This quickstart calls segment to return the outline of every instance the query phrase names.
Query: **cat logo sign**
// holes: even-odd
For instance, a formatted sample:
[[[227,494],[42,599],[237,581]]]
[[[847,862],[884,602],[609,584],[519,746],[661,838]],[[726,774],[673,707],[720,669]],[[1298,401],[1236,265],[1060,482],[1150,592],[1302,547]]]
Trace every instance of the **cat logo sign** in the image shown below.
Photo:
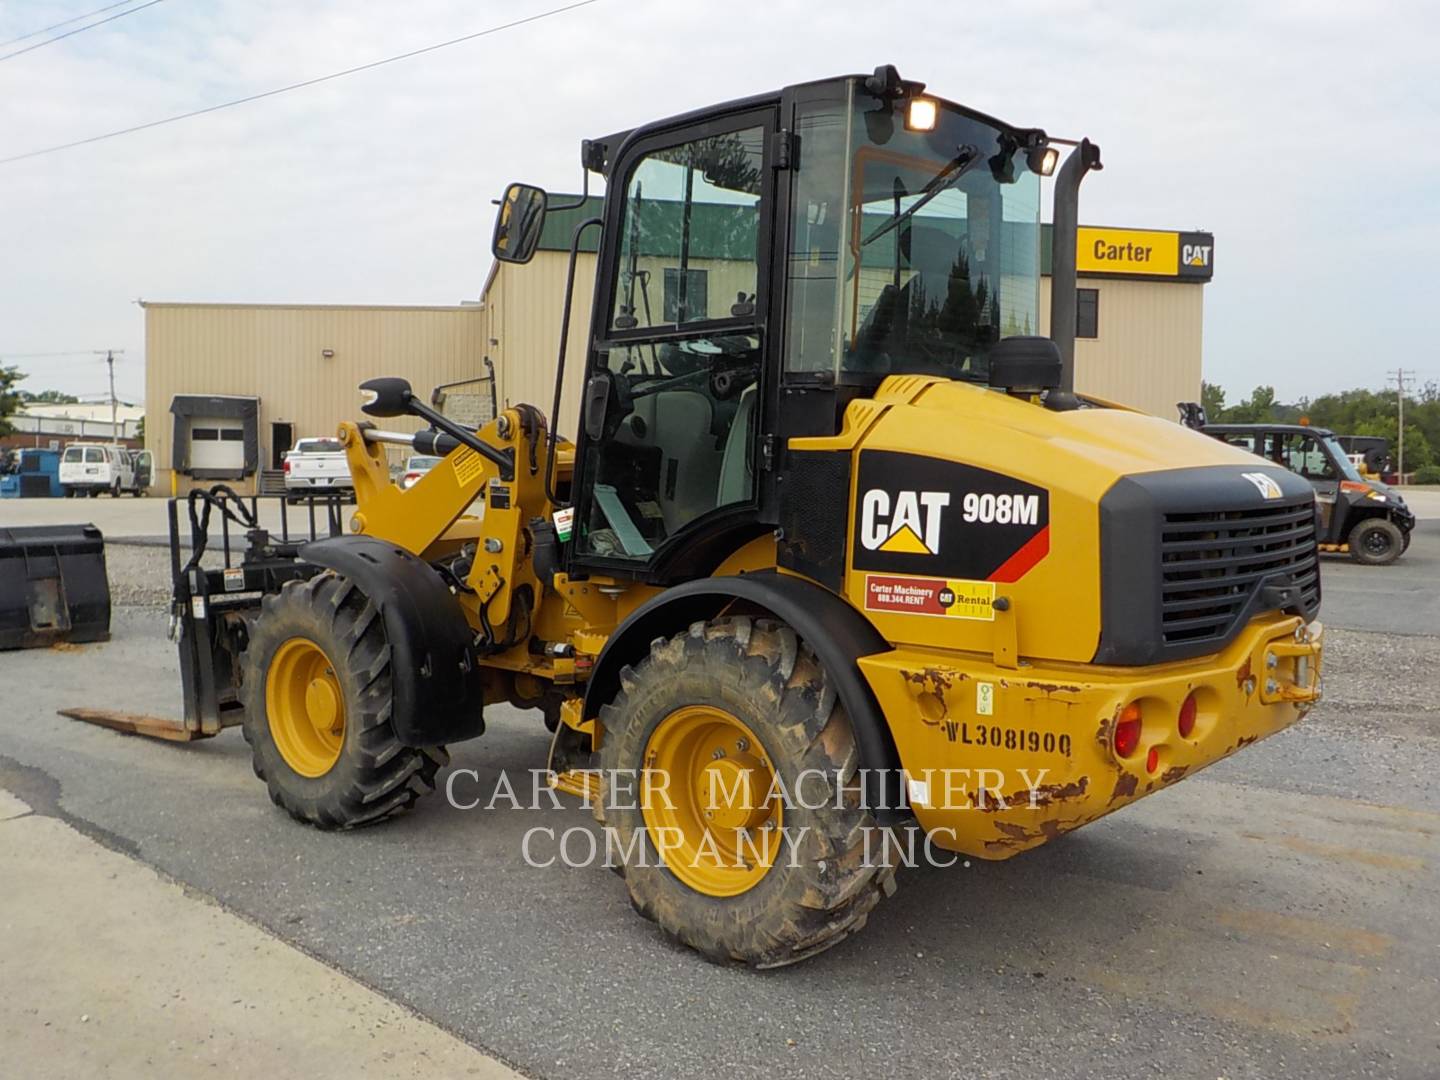
[[[892,498],[888,490],[870,489],[863,497],[860,537],[863,547],[871,551],[926,555],[939,555],[943,510],[950,504],[950,493],[943,491],[900,491]]]
[[[1266,474],[1258,472],[1248,472],[1241,474],[1243,478],[1253,484],[1265,500],[1272,500],[1281,498],[1283,493],[1277,482],[1271,477]]]
[[[1210,258],[1213,248],[1212,244],[1187,243],[1181,245],[1181,261],[1185,266],[1199,268],[1207,268],[1210,264]]]

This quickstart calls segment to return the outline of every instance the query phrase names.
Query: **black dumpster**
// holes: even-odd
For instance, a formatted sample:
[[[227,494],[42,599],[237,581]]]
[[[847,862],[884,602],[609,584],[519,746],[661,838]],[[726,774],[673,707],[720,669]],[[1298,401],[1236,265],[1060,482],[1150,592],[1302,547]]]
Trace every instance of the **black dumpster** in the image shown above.
[[[0,528],[0,650],[48,646],[58,641],[89,642],[108,640],[111,607],[102,533],[93,524]]]

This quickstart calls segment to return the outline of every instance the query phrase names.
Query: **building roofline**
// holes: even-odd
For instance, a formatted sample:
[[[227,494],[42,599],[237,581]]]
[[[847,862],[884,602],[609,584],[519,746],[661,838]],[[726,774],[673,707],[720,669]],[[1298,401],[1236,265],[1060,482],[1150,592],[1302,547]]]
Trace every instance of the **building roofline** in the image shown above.
[[[466,301],[452,305],[416,305],[297,303],[290,302],[272,303],[198,302],[150,301],[138,300],[141,308],[187,309],[288,310],[387,311],[405,310],[424,311],[481,311],[484,306],[484,301]]]

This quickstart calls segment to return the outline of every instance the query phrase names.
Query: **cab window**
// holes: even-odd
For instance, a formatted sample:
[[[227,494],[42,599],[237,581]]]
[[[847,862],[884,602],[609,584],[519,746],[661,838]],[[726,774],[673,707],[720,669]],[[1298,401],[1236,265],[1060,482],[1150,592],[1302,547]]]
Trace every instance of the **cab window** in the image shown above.
[[[764,129],[758,126],[690,141],[648,153],[631,171],[625,189],[626,199],[612,318],[612,329],[622,331],[664,326],[672,328],[705,321],[752,316],[759,277],[757,244],[763,165]]]
[[[1282,466],[1311,480],[1338,480],[1338,474],[1333,463],[1318,439],[1313,436],[1294,433],[1270,435],[1271,459]]]

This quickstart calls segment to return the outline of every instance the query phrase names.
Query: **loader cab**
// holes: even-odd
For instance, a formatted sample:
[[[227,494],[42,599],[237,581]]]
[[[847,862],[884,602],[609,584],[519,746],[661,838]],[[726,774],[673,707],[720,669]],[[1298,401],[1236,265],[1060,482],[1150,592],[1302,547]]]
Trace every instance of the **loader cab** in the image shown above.
[[[1004,336],[1035,334],[1039,319],[1039,178],[1056,160],[1043,132],[1010,126],[927,93],[883,67],[873,74],[822,81],[693,113],[586,143],[585,160],[607,179],[574,477],[575,525],[567,556],[571,572],[591,570],[665,584],[707,574],[746,542],[775,531],[787,490],[789,437],[836,434],[849,401],[870,395],[889,374],[922,373],[985,382],[989,350]]]

